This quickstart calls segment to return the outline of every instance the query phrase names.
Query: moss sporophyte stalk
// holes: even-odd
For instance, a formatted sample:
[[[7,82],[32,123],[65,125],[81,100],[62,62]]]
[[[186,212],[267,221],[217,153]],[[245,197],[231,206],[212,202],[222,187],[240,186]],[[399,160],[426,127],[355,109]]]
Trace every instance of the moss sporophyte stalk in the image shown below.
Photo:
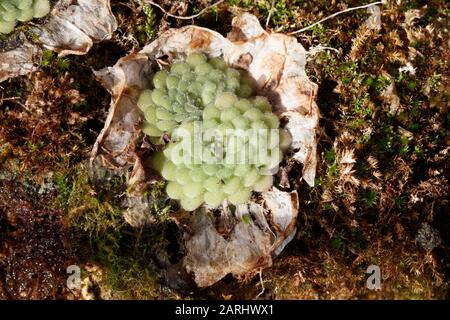
[[[13,31],[18,21],[23,22],[29,21],[34,18],[41,18],[45,16],[49,13],[50,9],[50,5],[49,0],[0,0],[0,33],[7,34]]]
[[[163,70],[155,73],[152,80],[154,88],[145,90],[139,95],[138,106],[146,116],[141,130],[150,137],[160,137],[164,134],[170,135],[171,140],[166,146],[165,150],[154,155],[153,160],[154,167],[168,181],[166,189],[168,196],[179,201],[184,210],[194,210],[204,203],[213,208],[218,207],[225,199],[235,205],[247,202],[250,198],[253,191],[262,193],[273,185],[273,176],[283,158],[283,151],[290,146],[290,136],[285,130],[281,129],[278,117],[272,113],[272,108],[266,97],[254,96],[252,79],[246,74],[227,66],[223,59],[217,58],[208,59],[205,55],[198,53],[190,54],[184,61],[177,61],[171,65],[170,70]]]

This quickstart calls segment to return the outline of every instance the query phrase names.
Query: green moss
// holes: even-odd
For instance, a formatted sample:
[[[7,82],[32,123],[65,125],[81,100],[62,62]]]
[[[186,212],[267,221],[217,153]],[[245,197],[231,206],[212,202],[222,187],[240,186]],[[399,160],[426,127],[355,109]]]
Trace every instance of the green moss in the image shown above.
[[[378,195],[376,190],[369,190],[369,191],[364,193],[361,198],[363,205],[366,209],[374,207],[376,204],[378,199]]]
[[[234,6],[239,6],[245,8],[249,8],[253,3],[254,5],[254,1],[248,0],[227,0],[228,4]]]
[[[319,25],[316,25],[311,29],[313,36],[318,37],[319,41],[325,45],[328,43],[329,39],[328,39],[326,31],[327,31],[326,27],[322,24],[317,24]]]
[[[331,240],[331,247],[335,250],[340,250],[343,246],[343,236],[344,236],[342,232],[337,232],[337,233]]]
[[[367,248],[367,240],[366,240],[364,232],[359,228],[351,228],[350,231],[350,244],[353,251],[358,251],[363,250]]]
[[[74,187],[70,178],[70,176],[60,172],[56,172],[53,179],[57,187],[59,192],[59,201],[62,207],[67,210],[69,205],[70,198]]]
[[[423,157],[424,155],[424,153],[423,148],[421,144],[416,144],[414,147],[414,151],[413,151],[415,155],[419,157]]]
[[[68,172],[55,173],[54,178],[59,194],[58,202],[68,211],[78,257],[81,264],[93,263],[99,266],[104,272],[103,281],[99,284],[102,290],[112,289],[113,297],[117,299],[156,299],[159,295],[157,283],[158,277],[153,269],[151,253],[160,250],[165,247],[167,242],[164,233],[166,229],[166,224],[161,221],[159,226],[151,229],[137,229],[130,226],[123,218],[119,200],[104,193],[112,190],[97,191],[92,188],[85,170],[81,165],[76,170],[72,169]],[[157,184],[146,195],[150,197],[158,197],[163,191],[163,184]],[[111,186],[123,180],[111,181]],[[155,212],[159,212],[160,208],[154,207]]]
[[[138,40],[141,46],[145,45],[155,38],[157,34],[157,28],[158,22],[157,17],[155,11],[151,5],[144,5],[142,11],[145,17],[142,19],[138,20],[136,27],[135,27],[137,35]]]
[[[398,197],[393,201],[395,202],[395,206],[399,211],[403,213],[407,209],[407,205],[408,201],[407,200],[407,196],[403,195]]]
[[[380,94],[385,91],[385,90],[389,84],[389,80],[385,77],[381,75],[377,77],[375,87],[378,94]]]
[[[328,150],[325,150],[325,158],[327,162],[331,163],[335,161],[335,155],[334,150],[330,149],[326,149]]]
[[[41,61],[41,66],[42,68],[46,68],[52,72],[53,73],[60,75],[69,70],[71,65],[70,66],[71,60],[68,58],[64,58],[58,57],[58,55],[52,51],[50,50],[45,50],[44,49],[43,54]]]
[[[409,140],[407,137],[403,137],[403,135],[400,139],[400,143],[399,154],[402,158],[407,158],[409,155],[410,150],[409,145]]]

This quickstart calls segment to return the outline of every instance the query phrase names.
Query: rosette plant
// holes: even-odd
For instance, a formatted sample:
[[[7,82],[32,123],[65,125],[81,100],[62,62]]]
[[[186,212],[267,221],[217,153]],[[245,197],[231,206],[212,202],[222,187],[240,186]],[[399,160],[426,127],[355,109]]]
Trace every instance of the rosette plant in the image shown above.
[[[273,185],[273,175],[283,157],[283,150],[289,146],[289,137],[286,131],[279,129],[279,119],[272,111],[271,105],[265,97],[253,96],[252,80],[244,73],[227,66],[224,60],[219,58],[208,59],[204,54],[195,53],[188,56],[185,61],[180,60],[172,64],[169,70],[163,70],[154,74],[152,81],[154,88],[142,91],[137,106],[143,111],[146,120],[143,125],[143,132],[152,137],[159,137],[166,133],[171,136],[171,140],[164,151],[154,157],[154,166],[168,182],[166,189],[168,196],[179,201],[184,210],[194,210],[204,203],[213,208],[217,207],[226,200],[235,205],[247,202],[250,198],[252,191],[261,192],[268,190]]]

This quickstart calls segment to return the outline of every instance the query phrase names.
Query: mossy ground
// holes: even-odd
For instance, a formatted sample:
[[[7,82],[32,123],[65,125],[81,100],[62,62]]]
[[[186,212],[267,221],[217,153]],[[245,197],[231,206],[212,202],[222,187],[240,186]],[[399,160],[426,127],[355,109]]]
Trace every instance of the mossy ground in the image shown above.
[[[322,114],[319,136],[319,158],[316,187],[310,188],[303,181],[298,183],[301,201],[297,235],[269,269],[262,270],[265,291],[261,298],[315,299],[356,298],[379,299],[440,299],[449,297],[450,257],[450,213],[448,201],[449,158],[449,66],[448,22],[450,7],[443,1],[391,1],[382,8],[382,30],[371,30],[366,27],[367,11],[361,10],[341,15],[296,36],[306,49],[320,45],[337,49],[320,51],[311,58],[307,65],[308,76],[319,85],[318,102]],[[110,96],[94,79],[91,70],[113,65],[117,59],[140,48],[166,29],[194,23],[227,34],[234,14],[250,10],[264,25],[272,1],[228,0],[192,22],[166,17],[157,8],[147,7],[143,11],[131,1],[113,2],[113,11],[119,22],[119,28],[111,40],[97,45],[85,56],[60,58],[46,51],[38,73],[0,83],[0,180],[14,182],[17,188],[26,190],[21,199],[28,197],[30,203],[39,204],[40,214],[60,215],[71,231],[70,240],[85,283],[89,284],[91,298],[175,299],[180,295],[159,283],[153,257],[159,248],[171,247],[172,241],[165,236],[171,233],[170,219],[161,219],[157,229],[134,229],[126,224],[119,209],[126,191],[121,177],[112,178],[109,185],[99,189],[90,185],[84,164],[95,139],[103,125],[109,105]],[[282,32],[295,31],[345,7],[366,4],[359,1],[320,1],[277,1],[268,28]],[[222,299],[255,298],[262,289],[258,275],[237,280],[229,276],[213,287],[197,291],[184,297]],[[195,14],[211,2],[203,1],[160,1],[172,14],[185,15]],[[416,237],[424,222],[436,229],[443,241],[432,251],[422,247]],[[382,291],[371,291],[366,288],[366,268],[373,264],[380,266],[382,277]],[[10,207],[0,207],[0,232],[10,233],[8,215]],[[5,254],[0,251],[0,298],[4,292]],[[62,290],[58,293],[42,290],[41,298],[69,295]],[[401,71],[409,62],[413,69]],[[10,192],[3,185],[0,192]],[[151,192],[161,192],[157,185]]]

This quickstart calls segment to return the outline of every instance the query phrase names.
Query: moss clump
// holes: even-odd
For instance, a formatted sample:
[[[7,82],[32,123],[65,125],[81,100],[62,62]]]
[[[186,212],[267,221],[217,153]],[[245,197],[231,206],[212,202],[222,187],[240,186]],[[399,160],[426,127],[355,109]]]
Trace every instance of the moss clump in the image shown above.
[[[48,14],[50,10],[50,5],[49,0],[0,0],[0,33],[7,34],[13,31],[15,26],[18,21],[23,22],[29,21],[34,18],[41,18]]]
[[[172,140],[167,146],[165,150],[154,158],[154,166],[168,182],[166,190],[170,198],[179,200],[182,207],[187,210],[194,210],[204,203],[211,207],[216,208],[226,200],[236,205],[249,201],[252,191],[263,192],[273,185],[273,175],[283,156],[283,151],[290,145],[290,138],[286,131],[279,129],[279,121],[266,97],[251,97],[254,92],[249,78],[234,69],[228,67],[223,60],[217,58],[208,60],[203,54],[190,54],[185,61],[178,61],[171,66],[170,71],[158,71],[153,78],[154,90],[143,90],[138,102],[139,108],[144,112],[146,119],[142,130],[149,136],[160,136],[165,132],[171,134]]]

